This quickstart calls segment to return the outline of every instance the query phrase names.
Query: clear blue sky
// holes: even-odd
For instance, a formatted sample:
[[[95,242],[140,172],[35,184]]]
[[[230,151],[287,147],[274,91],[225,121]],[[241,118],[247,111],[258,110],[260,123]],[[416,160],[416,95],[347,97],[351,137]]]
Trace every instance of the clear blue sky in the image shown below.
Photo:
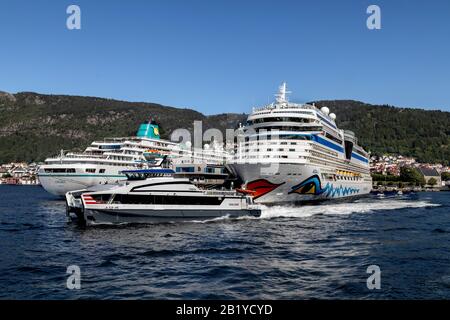
[[[155,102],[178,107],[189,107],[208,114],[224,112],[248,112],[252,106],[266,103],[284,79],[292,92],[291,100],[300,102],[322,99],[354,99],[372,103],[384,103],[398,106],[450,110],[450,0],[421,1],[391,0],[352,1],[218,0],[107,0],[53,0],[0,0],[0,90],[11,92],[32,91],[44,93],[88,95],[135,101]],[[82,13],[82,29],[71,31],[66,28],[66,7],[71,4],[80,5]],[[371,31],[366,28],[366,9],[371,3],[381,6],[382,30]]]

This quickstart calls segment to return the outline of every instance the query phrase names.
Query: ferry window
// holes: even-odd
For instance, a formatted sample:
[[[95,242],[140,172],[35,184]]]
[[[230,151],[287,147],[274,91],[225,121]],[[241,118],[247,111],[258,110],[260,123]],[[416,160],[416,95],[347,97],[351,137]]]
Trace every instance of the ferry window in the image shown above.
[[[101,169],[100,168],[99,173],[105,173],[105,169]]]
[[[270,148],[268,148],[267,151],[272,151],[272,149]]]
[[[93,169],[89,168],[85,170],[87,173],[95,173],[96,171],[96,169]]]
[[[143,195],[123,194],[119,194],[115,196],[114,201],[119,202],[123,204],[160,204],[183,205],[220,205],[224,199],[217,197],[206,197],[184,196],[163,196]]]
[[[282,148],[278,148],[278,151],[284,151],[284,149]]]
[[[295,149],[289,149],[290,153],[291,152],[295,151]]]
[[[111,194],[101,194],[99,195],[94,195],[92,196],[94,200],[95,200],[100,203],[103,202],[103,203],[108,202],[111,197]]]
[[[67,169],[67,173],[74,173],[77,171],[73,168],[69,169]]]
[[[289,144],[293,145],[297,145],[297,143],[296,142],[292,142]]]

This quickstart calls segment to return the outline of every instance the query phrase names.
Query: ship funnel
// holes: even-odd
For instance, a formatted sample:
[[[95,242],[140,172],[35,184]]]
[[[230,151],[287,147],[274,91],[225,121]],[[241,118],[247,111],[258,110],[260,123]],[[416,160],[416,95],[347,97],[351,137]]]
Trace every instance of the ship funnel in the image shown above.
[[[151,120],[152,121],[147,121],[141,124],[139,128],[137,133],[137,137],[144,138],[156,139],[160,139],[159,127],[157,123],[155,121]]]

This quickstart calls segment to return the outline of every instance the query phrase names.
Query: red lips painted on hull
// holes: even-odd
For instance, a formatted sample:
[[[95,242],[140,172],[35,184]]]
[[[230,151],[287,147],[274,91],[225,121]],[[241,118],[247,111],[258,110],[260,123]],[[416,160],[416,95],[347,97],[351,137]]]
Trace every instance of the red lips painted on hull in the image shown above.
[[[247,182],[246,189],[237,189],[237,191],[243,193],[251,195],[254,199],[256,199],[274,190],[284,183],[276,184],[270,182],[270,181],[263,179],[259,179],[248,183]]]

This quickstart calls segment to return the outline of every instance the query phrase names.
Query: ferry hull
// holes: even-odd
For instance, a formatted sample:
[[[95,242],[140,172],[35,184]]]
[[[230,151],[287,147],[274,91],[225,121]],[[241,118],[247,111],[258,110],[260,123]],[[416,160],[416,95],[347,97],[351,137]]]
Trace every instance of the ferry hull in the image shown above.
[[[223,217],[238,218],[236,217],[248,216],[259,217],[262,212],[258,209],[243,209],[239,210],[219,209],[196,209],[188,210],[176,209],[172,210],[168,209],[160,210],[153,210],[149,209],[139,210],[128,209],[114,210],[105,210],[85,209],[85,219],[87,223],[91,225],[100,224],[140,223],[150,223],[167,222],[184,221],[207,220]]]
[[[252,195],[255,203],[267,204],[309,202],[357,197],[369,194],[371,190],[372,185],[371,181],[357,180],[328,180],[323,178],[321,169],[315,166],[304,164],[291,164],[275,163],[271,164],[251,163],[246,163],[242,164],[230,164],[229,166],[232,171],[243,180],[246,185],[246,192]]]

